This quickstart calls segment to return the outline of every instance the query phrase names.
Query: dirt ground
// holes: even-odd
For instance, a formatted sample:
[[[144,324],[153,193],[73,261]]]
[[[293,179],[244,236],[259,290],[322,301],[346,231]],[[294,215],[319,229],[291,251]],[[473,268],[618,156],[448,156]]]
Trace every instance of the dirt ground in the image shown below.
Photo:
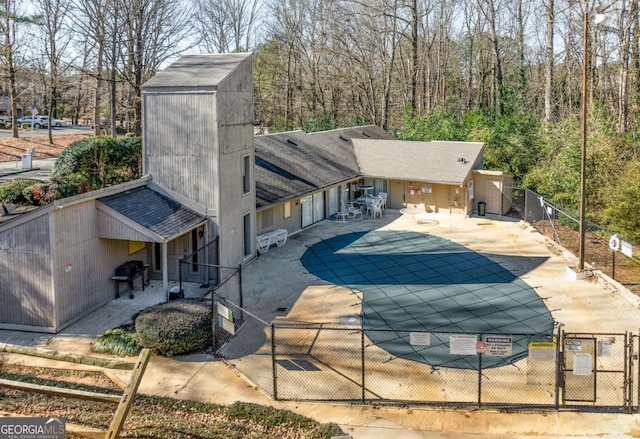
[[[57,157],[68,145],[74,141],[88,137],[85,135],[67,135],[53,136],[54,144],[49,143],[47,134],[40,136],[34,136],[32,142],[29,137],[21,138],[0,138],[0,162],[14,161],[14,157],[20,157],[27,152],[28,148],[35,147],[35,154],[31,159],[43,159]]]
[[[618,252],[615,258],[605,238],[587,232],[585,242],[585,263],[611,277],[622,284],[636,295],[640,295],[640,261],[637,257],[628,258]],[[539,221],[533,225],[540,233],[559,243],[574,254],[578,256],[579,238],[578,232],[557,221],[551,226],[548,221]],[[634,253],[639,252],[636,246]]]

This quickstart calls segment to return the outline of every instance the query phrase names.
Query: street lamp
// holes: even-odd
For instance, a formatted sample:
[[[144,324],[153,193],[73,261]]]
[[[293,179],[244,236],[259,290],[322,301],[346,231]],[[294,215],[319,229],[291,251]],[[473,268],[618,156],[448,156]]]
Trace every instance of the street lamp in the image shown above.
[[[582,113],[581,117],[582,127],[581,154],[580,206],[579,239],[579,270],[584,270],[586,225],[585,212],[586,190],[586,164],[587,142],[587,93],[588,71],[589,39],[589,14],[588,7],[585,7],[583,29],[583,44],[584,52],[583,56],[582,97]],[[594,17],[594,24],[597,25],[605,20],[604,14],[597,13]]]

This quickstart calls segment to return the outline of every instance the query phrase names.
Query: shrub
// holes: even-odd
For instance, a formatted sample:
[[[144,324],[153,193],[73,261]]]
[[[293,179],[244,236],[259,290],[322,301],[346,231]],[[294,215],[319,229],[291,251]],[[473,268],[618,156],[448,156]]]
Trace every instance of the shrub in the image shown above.
[[[57,196],[48,183],[35,183],[25,188],[22,193],[24,197],[29,204],[36,205],[45,205],[53,201]]]
[[[24,204],[29,202],[29,201],[24,194],[25,189],[36,184],[41,184],[41,182],[37,180],[16,178],[8,181],[0,185],[0,203],[5,204],[11,203],[16,204]]]
[[[135,356],[139,354],[142,349],[142,345],[139,342],[136,332],[130,328],[131,327],[127,325],[108,330],[102,335],[92,344],[91,349],[92,352],[112,354],[122,356]]]
[[[201,351],[212,345],[213,341],[211,323],[212,316],[210,307],[206,302],[186,299],[182,299],[152,307],[139,314],[135,321],[136,332],[141,345],[163,355],[171,356]]]

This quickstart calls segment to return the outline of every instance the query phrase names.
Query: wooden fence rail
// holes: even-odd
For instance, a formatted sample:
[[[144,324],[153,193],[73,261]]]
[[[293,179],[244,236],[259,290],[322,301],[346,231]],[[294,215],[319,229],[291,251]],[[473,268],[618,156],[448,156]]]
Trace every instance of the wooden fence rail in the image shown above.
[[[150,349],[143,349],[136,362],[120,361],[43,349],[0,343],[0,352],[37,357],[71,363],[95,366],[105,369],[126,370],[133,370],[132,376],[121,395],[109,395],[101,393],[83,391],[51,386],[46,386],[9,380],[0,379],[0,387],[14,389],[23,391],[84,400],[113,403],[118,405],[108,429],[98,435],[87,432],[87,436],[109,439],[118,438],[134,399],[150,358]]]

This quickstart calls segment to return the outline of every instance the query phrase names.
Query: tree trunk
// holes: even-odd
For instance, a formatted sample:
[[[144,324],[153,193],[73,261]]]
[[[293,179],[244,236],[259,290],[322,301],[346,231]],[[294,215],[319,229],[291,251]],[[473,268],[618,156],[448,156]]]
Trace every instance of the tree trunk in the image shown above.
[[[555,21],[554,0],[548,0],[546,7],[546,34],[545,57],[545,90],[544,94],[545,116],[546,122],[552,122],[556,121],[556,115],[555,106],[553,102],[554,70],[554,25]]]

